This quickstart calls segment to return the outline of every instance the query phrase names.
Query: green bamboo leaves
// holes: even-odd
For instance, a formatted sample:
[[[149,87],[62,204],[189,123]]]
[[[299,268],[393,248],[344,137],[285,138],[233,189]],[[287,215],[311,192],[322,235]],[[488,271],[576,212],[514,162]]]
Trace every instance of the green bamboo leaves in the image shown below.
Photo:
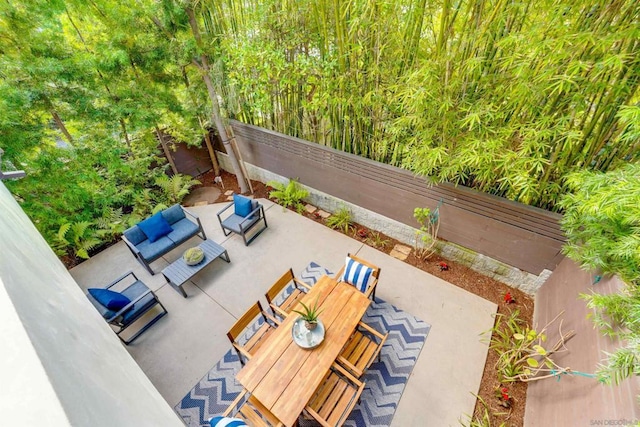
[[[640,120],[636,111],[640,71],[637,19],[640,6],[632,0],[623,0],[608,8],[594,2],[548,0],[516,2],[481,0],[452,1],[398,0],[382,3],[374,0],[301,2],[265,0],[243,9],[225,9],[216,19],[221,22],[241,22],[223,43],[230,86],[238,102],[236,118],[431,176],[436,180],[453,182],[544,208],[559,209],[558,202],[567,189],[563,178],[572,171],[585,168],[606,171],[628,160],[637,161]]]

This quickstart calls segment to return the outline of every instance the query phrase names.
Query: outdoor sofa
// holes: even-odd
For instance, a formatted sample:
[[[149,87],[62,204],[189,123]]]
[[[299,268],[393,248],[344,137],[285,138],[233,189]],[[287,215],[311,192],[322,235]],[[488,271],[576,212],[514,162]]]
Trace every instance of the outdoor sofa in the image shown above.
[[[149,264],[194,236],[198,235],[205,241],[206,236],[198,216],[188,211],[178,204],[176,204],[124,231],[122,238],[136,258],[151,274],[155,274]]]

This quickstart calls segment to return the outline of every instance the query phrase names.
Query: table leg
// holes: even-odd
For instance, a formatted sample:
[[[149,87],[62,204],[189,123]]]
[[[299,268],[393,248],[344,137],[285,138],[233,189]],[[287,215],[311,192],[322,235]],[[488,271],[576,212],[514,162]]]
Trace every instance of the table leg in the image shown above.
[[[187,295],[185,291],[182,287],[183,286],[178,286],[176,285],[163,274],[163,275],[167,281],[168,285],[169,284],[175,289],[179,292],[181,293],[184,298],[187,298]]]
[[[219,256],[228,263],[230,263],[230,259],[227,251],[226,250]]]

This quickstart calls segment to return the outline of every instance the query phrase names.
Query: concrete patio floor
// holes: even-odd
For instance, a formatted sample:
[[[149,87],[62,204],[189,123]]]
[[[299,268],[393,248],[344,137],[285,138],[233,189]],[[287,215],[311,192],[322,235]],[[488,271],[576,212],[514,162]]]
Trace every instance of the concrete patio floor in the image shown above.
[[[223,245],[229,253],[231,264],[218,259],[197,274],[184,288],[189,297],[185,299],[164,280],[160,270],[180,256],[184,250],[201,242],[195,237],[151,265],[156,274],[152,276],[138,263],[123,242],[119,242],[71,270],[71,274],[83,289],[103,286],[131,269],[154,291],[170,313],[126,348],[131,355],[170,405],[174,407],[231,347],[225,333],[251,304],[259,299],[265,304],[264,293],[277,278],[290,267],[298,275],[312,260],[335,272],[341,267],[348,251],[382,267],[376,296],[433,325],[405,389],[391,426],[455,426],[473,411],[489,345],[481,341],[481,333],[492,327],[497,306],[492,303],[295,213],[285,210],[267,200],[260,200],[264,204],[269,227],[247,248],[239,236],[224,237],[215,215],[225,204],[192,207],[188,209],[199,215],[208,238]]]

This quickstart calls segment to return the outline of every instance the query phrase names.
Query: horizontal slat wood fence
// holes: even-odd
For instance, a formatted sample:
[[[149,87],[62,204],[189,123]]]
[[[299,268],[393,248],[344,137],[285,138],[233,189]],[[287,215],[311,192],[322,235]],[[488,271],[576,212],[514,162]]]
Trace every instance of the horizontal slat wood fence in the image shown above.
[[[254,126],[231,121],[244,161],[285,177],[296,178],[303,184],[413,227],[419,226],[412,215],[415,207],[435,208],[441,199],[443,203],[440,209],[440,237],[536,275],[540,274],[544,268],[553,270],[561,258],[560,249],[565,239],[559,227],[560,215],[462,187],[446,184],[430,185],[426,179],[415,175],[408,171],[313,143]]]

